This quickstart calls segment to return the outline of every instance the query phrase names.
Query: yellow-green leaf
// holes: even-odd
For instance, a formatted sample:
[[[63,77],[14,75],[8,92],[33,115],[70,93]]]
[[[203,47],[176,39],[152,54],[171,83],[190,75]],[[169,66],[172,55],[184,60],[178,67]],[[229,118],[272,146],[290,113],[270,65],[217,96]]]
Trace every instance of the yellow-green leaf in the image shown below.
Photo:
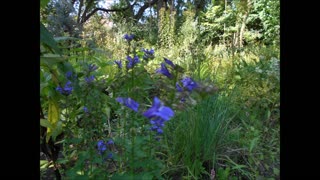
[[[59,118],[59,108],[58,104],[53,98],[49,98],[49,103],[48,101],[49,106],[48,111],[48,120],[50,123],[52,127],[52,128],[47,127],[47,136],[46,141],[48,142],[50,137],[52,134],[52,133],[55,129],[57,125]]]

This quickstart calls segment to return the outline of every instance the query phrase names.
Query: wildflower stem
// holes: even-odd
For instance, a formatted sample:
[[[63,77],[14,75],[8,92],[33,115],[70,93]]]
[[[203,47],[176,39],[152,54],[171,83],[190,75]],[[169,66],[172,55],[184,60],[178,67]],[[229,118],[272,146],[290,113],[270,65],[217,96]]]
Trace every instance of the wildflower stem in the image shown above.
[[[131,140],[132,145],[131,150],[131,172],[133,176],[134,172],[134,151],[135,141],[133,124],[132,123],[131,130],[131,137],[132,135]]]
[[[131,81],[132,85],[131,87],[132,97],[133,97],[134,92],[133,94],[134,82],[134,73],[132,68],[131,73],[131,79],[132,83]]]
[[[178,81],[178,72],[176,69],[175,71],[173,85],[174,89],[175,89],[177,81]],[[174,104],[173,103],[176,98],[175,97],[176,94],[175,91],[172,91],[171,98],[170,102],[171,100],[170,104]]]

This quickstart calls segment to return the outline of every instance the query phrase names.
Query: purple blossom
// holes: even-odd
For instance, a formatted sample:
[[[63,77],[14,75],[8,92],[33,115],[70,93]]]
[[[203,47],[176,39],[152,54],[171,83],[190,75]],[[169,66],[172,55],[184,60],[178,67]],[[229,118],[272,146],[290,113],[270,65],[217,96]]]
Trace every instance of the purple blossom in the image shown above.
[[[68,71],[66,74],[66,78],[69,80],[75,79],[77,76],[75,73],[74,75],[72,71]]]
[[[176,88],[178,92],[182,92],[183,90],[181,86],[180,86],[178,82],[176,82]]]
[[[121,69],[122,67],[122,61],[120,60],[115,60],[116,61],[114,61],[116,65],[117,63],[118,68]]]
[[[132,40],[133,40],[134,36],[133,34],[130,35],[126,34],[122,37],[129,42]]]
[[[182,82],[184,87],[188,89],[190,92],[194,89],[198,87],[198,85],[195,81],[191,80],[193,79],[189,77],[186,77],[180,81]]]
[[[88,77],[85,77],[85,80],[88,84],[93,82],[95,78],[94,75],[92,75]]]
[[[115,101],[117,101],[123,105],[127,106],[128,107],[136,112],[138,112],[138,110],[139,104],[132,99],[130,98],[119,97],[115,99],[117,100]]]
[[[65,85],[64,87],[59,86],[55,89],[58,91],[63,95],[66,95],[67,96],[71,94],[73,89],[73,87],[71,85],[71,81],[68,81]]]
[[[100,156],[104,151],[108,150],[107,149],[106,145],[103,140],[99,140],[97,144],[98,149]]]
[[[146,59],[153,58],[154,58],[154,50],[153,49],[147,50],[149,49],[142,49],[142,50],[144,53],[143,59],[148,60]]]
[[[97,70],[98,68],[96,65],[92,64],[90,64],[89,67],[89,71],[91,72]]]
[[[172,78],[172,75],[168,70],[164,63],[161,63],[161,68],[157,69],[156,72],[156,73],[160,73],[168,77],[168,78]]]
[[[154,50],[153,49],[147,50],[149,49],[142,49],[142,51],[149,55],[154,55]]]
[[[128,69],[133,68],[135,64],[139,63],[140,61],[138,56],[134,56],[133,60],[130,56],[127,56],[128,64],[127,62],[127,67]]]
[[[110,152],[107,157],[107,159],[111,159],[113,156],[112,152],[111,154]]]
[[[153,126],[150,128],[150,130],[155,131],[159,134],[162,134],[163,132],[162,127],[163,129],[165,120],[160,118],[155,118],[157,119],[150,120],[150,124]]]
[[[72,77],[72,72],[70,71],[69,70],[66,74],[66,78],[69,79]]]
[[[87,107],[83,107],[84,112],[87,113],[89,112]]]
[[[173,68],[175,68],[175,66],[172,61],[171,61],[166,58],[164,58],[164,61]]]
[[[174,113],[170,107],[164,106],[164,104],[156,97],[154,97],[154,100],[151,108],[150,108],[142,114],[146,117],[150,119],[155,118],[161,118],[165,121],[168,121],[173,115],[174,117]]]
[[[108,140],[107,143],[109,145],[114,144],[114,141],[112,140]]]

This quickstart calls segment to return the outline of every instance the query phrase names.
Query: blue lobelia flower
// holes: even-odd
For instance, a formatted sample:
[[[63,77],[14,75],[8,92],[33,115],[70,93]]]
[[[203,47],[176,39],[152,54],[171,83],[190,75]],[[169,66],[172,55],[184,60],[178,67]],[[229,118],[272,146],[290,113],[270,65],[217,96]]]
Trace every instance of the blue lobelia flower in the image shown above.
[[[73,87],[71,85],[71,81],[68,81],[65,85],[64,87],[59,86],[55,89],[58,91],[63,95],[66,95],[67,96],[71,94],[73,89]]]
[[[160,118],[156,118],[158,119],[150,120],[150,124],[153,126],[150,128],[150,130],[155,131],[159,134],[162,134],[163,132],[162,127],[163,129],[165,120]]]
[[[181,86],[180,86],[178,82],[176,82],[176,88],[178,92],[182,92],[183,90]]]
[[[122,61],[120,60],[115,60],[116,61],[114,61],[116,65],[117,63],[118,68],[121,69],[122,67]]]
[[[175,68],[175,64],[174,66],[173,62],[166,58],[164,58],[164,61],[173,68]]]
[[[134,36],[133,34],[130,35],[126,34],[122,37],[129,42],[132,40],[133,40]]]
[[[88,84],[93,82],[95,78],[94,75],[89,76],[91,77],[85,77],[85,80]]]
[[[157,69],[156,72],[156,73],[160,73],[168,77],[168,78],[172,78],[172,75],[168,70],[164,63],[161,63],[161,68]]]
[[[90,64],[89,67],[89,71],[91,72],[97,70],[98,68],[96,65],[92,64]]]
[[[114,141],[112,140],[108,140],[107,143],[109,145],[114,144]]]
[[[69,79],[72,77],[72,72],[70,71],[69,70],[66,74],[66,78]]]
[[[87,107],[84,106],[83,109],[85,113],[88,113],[89,112]]]
[[[111,159],[113,156],[112,152],[111,154],[110,152],[107,157],[107,159]]]
[[[133,60],[130,56],[127,56],[128,64],[127,62],[127,67],[128,69],[133,68],[135,64],[139,63],[140,61],[138,56],[134,56]]]
[[[123,105],[124,105],[137,112],[138,112],[138,110],[139,104],[132,99],[130,98],[119,97],[115,99],[117,100],[115,101],[117,101]]]
[[[142,50],[144,53],[143,59],[148,60],[150,58],[154,58],[154,50],[153,49],[147,50],[149,49],[142,49]]]
[[[68,80],[72,80],[77,78],[77,75],[71,71],[69,71],[66,73],[66,77]]]
[[[149,55],[154,55],[154,50],[153,49],[147,50],[149,49],[142,49],[142,51]]]
[[[169,107],[165,106],[164,105],[157,97],[154,97],[154,100],[151,108],[150,108],[142,114],[146,117],[150,119],[157,117],[163,119],[164,121],[168,121],[174,114],[173,110]]]
[[[107,149],[106,145],[103,140],[99,140],[97,144],[98,149],[100,156],[104,151],[108,150]]]
[[[189,77],[185,77],[185,78],[181,80],[182,83],[184,87],[188,89],[190,92],[194,89],[198,87],[197,83],[194,81]]]

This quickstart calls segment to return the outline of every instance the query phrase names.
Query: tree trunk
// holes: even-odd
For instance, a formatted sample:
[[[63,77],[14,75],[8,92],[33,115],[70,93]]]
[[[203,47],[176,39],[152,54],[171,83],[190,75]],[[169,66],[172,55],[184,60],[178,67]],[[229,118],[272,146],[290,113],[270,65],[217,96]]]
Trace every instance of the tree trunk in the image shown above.
[[[245,31],[246,23],[247,20],[251,9],[251,0],[247,0],[247,6],[246,11],[244,15],[240,30],[239,39],[239,47],[243,47],[243,36]]]

